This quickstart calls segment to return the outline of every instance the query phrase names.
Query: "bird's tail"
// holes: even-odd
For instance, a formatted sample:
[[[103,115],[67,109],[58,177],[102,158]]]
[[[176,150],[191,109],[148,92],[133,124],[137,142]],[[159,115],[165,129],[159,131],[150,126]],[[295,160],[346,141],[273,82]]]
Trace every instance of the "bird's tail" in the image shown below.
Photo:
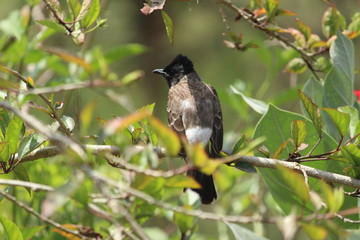
[[[202,204],[209,204],[215,200],[216,200],[217,196],[217,195],[214,184],[212,175],[209,175],[205,174],[198,170],[188,170],[187,175],[192,177],[201,185],[201,189],[191,189],[193,190],[199,194],[201,199]]]

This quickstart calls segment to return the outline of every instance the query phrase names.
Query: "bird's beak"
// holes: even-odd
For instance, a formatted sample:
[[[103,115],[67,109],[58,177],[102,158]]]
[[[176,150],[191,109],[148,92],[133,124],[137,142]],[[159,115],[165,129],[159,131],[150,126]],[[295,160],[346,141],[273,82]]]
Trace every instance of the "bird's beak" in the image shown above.
[[[163,69],[156,69],[152,71],[152,72],[156,74],[160,74],[165,76],[168,75]]]

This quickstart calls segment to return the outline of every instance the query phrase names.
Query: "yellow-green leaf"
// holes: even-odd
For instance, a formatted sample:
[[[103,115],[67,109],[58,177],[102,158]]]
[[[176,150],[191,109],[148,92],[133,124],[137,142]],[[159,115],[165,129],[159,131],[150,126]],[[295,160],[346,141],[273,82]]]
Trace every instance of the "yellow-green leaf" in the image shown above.
[[[337,110],[330,108],[322,108],[330,117],[334,123],[337,130],[341,136],[342,137],[344,137],[348,131],[349,129],[350,122],[350,118],[349,114],[341,112]]]
[[[302,33],[305,37],[307,41],[310,37],[312,32],[311,33],[311,28],[299,19],[296,19],[296,24],[301,33]]]
[[[173,22],[169,15],[163,10],[161,11],[162,15],[162,16],[165,26],[168,37],[171,44],[172,45],[173,45],[174,39],[174,29]]]
[[[169,187],[186,188],[201,188],[201,186],[194,178],[183,175],[175,175],[171,177],[166,179],[165,186]]]
[[[322,118],[320,112],[320,110],[316,104],[312,102],[312,101],[303,91],[299,90],[298,89],[298,93],[300,98],[303,103],[306,110],[317,131],[319,137],[323,136],[322,135]]]
[[[23,240],[23,238],[20,230],[16,224],[7,218],[3,216],[0,216],[0,222],[4,230],[4,233],[2,233],[6,236],[1,236],[7,238],[5,239],[18,240]]]
[[[290,60],[286,66],[285,69],[286,72],[299,74],[304,72],[306,69],[306,64],[302,58],[295,58],[291,60]]]
[[[323,182],[321,182],[322,187],[321,188],[322,192],[321,193],[322,198],[323,196],[323,200],[326,204],[330,212],[335,213],[340,209],[343,203],[344,199],[344,194],[342,188],[331,188],[327,183]]]
[[[158,140],[163,144],[166,149],[167,153],[172,156],[174,156],[178,154],[180,150],[181,144],[180,145],[180,140],[176,133],[171,130],[157,119],[153,117],[152,119],[151,117],[151,125],[153,129],[158,137]]]
[[[198,144],[194,144],[196,145],[187,145],[186,148],[187,155],[193,165],[199,168],[199,170],[203,172],[204,173],[209,175],[213,173],[221,163],[220,161],[213,160],[208,157],[202,145]]]
[[[284,183],[288,186],[288,190],[290,190],[298,199],[302,201],[303,204],[307,203],[310,199],[309,191],[308,190],[306,186],[304,177],[303,177],[297,173],[292,170],[286,168],[279,165],[278,164],[277,168],[280,174],[280,175],[283,179],[283,183]]]
[[[105,133],[108,135],[114,134],[116,132],[120,132],[127,128],[131,125],[136,123],[141,120],[150,116],[151,114],[148,110],[144,109],[146,110],[141,110],[125,117],[119,117],[114,119],[107,122],[106,123],[104,129]]]
[[[83,132],[84,133],[87,131],[93,119],[93,115],[97,102],[98,101],[94,100],[85,105],[85,106],[82,110],[80,114],[80,125]]]
[[[302,144],[305,139],[307,133],[306,130],[306,125],[304,121],[300,120],[296,120],[292,122],[291,127],[292,135],[294,142],[294,143],[297,148]]]
[[[311,224],[304,224],[303,223],[302,228],[304,231],[308,236],[311,240],[324,240],[327,236],[327,230],[324,228],[320,226]]]
[[[85,15],[81,20],[81,23],[84,28],[88,28],[97,18],[100,12],[100,1],[98,0],[91,0],[89,4],[88,6],[87,4],[88,9]],[[88,1],[83,1],[86,2]]]
[[[84,68],[91,73],[92,69],[91,65],[82,58],[81,58],[58,49],[52,48],[44,48],[43,50],[50,54],[56,55],[62,59],[67,62],[71,62],[76,64]]]

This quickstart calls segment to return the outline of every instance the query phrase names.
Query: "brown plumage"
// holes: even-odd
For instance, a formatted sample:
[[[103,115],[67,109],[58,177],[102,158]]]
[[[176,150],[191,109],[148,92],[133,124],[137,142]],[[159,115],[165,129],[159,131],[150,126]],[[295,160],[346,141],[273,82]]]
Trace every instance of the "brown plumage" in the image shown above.
[[[167,109],[169,126],[181,136],[186,138],[190,144],[203,143],[207,154],[212,158],[219,157],[219,153],[222,149],[223,141],[223,130],[221,106],[215,89],[210,85],[203,82],[193,68],[192,62],[186,57],[182,55],[178,55],[166,68],[154,70],[154,73],[162,74],[166,79],[170,87],[168,94],[168,102]],[[204,174],[198,170],[190,170],[187,174],[195,179],[203,187],[200,189],[192,189],[200,195],[203,204],[208,204],[217,198],[217,196],[212,176]],[[190,160],[186,157],[184,151],[180,154],[184,157],[185,161]]]

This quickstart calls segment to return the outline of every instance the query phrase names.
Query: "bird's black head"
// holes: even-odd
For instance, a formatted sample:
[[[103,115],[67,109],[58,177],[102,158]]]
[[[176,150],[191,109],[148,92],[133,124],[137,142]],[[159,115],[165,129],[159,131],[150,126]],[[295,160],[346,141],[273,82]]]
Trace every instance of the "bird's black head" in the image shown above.
[[[182,77],[194,71],[193,64],[190,59],[183,55],[179,54],[174,59],[170,64],[163,69],[157,69],[153,70],[153,73],[160,74],[164,76],[168,83],[169,87],[170,87],[178,83]]]

